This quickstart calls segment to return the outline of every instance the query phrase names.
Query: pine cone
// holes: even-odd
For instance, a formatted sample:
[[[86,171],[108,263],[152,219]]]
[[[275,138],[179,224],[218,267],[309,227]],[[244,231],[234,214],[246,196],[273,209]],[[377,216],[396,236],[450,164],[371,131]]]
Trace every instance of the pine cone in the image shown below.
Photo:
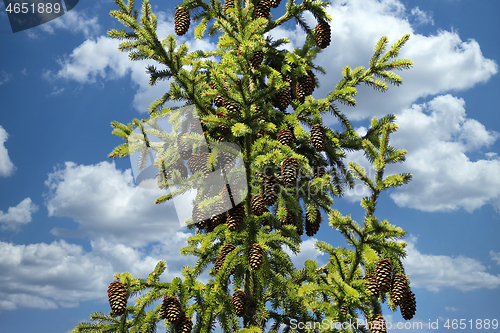
[[[402,302],[400,306],[401,313],[404,319],[408,320],[412,319],[416,311],[416,299],[414,293],[408,288],[407,288],[404,294]]]
[[[226,184],[226,185],[223,189],[221,194],[222,198],[222,201],[224,205],[224,207],[229,207],[233,208],[233,206],[234,198],[232,193],[228,184]]]
[[[274,8],[278,8],[281,0],[271,0],[270,3],[271,7]]]
[[[266,18],[269,16],[270,12],[271,3],[270,0],[260,0],[256,8],[256,18],[262,18],[260,17]]]
[[[225,211],[224,213],[216,215],[210,218],[207,228],[208,233],[209,232],[212,232],[217,226],[225,223],[226,221],[227,215]]]
[[[182,134],[178,136],[178,150],[180,155],[183,160],[186,160],[190,158],[192,154],[192,149],[191,145],[183,140],[182,138],[185,133]]]
[[[315,88],[316,82],[315,76],[313,72],[310,69],[309,71],[308,69],[306,78],[308,82],[309,83],[305,86],[309,89],[306,91],[306,95],[308,96],[312,94]]]
[[[377,264],[375,269],[376,273],[377,283],[381,292],[383,293],[388,292],[391,285],[392,277],[392,263],[387,259],[381,259]]]
[[[185,314],[183,315],[179,321],[175,326],[175,332],[178,333],[191,333],[193,325],[191,318]]]
[[[315,220],[312,222],[308,220],[310,219],[306,219],[306,225],[305,223],[306,231],[306,235],[310,237],[314,236],[318,231],[319,230],[322,219],[320,211],[317,211],[316,214]]]
[[[279,181],[277,177],[273,175],[269,176],[264,176],[263,182],[262,185],[262,195],[264,199],[265,205],[269,206],[273,205],[277,200],[280,192],[280,186]]]
[[[235,292],[234,291],[231,301],[232,304],[235,309],[236,315],[239,317],[243,317],[244,313],[245,313],[246,303],[246,295],[243,290],[239,289]]]
[[[256,244],[252,245],[248,252],[248,259],[247,257],[250,267],[255,271],[260,269],[262,265],[263,261],[263,249],[260,245],[256,243]]]
[[[181,304],[180,302],[176,297],[172,296],[168,297],[169,296],[165,296],[160,310],[160,314],[162,319],[167,319],[167,320],[175,325],[181,318],[182,312]]]
[[[318,178],[323,177],[326,173],[325,168],[323,167],[317,167],[313,169],[313,178]]]
[[[263,197],[259,195],[255,195],[251,198],[250,207],[254,215],[261,216],[264,212],[268,211],[266,204]]]
[[[299,166],[298,162],[296,159],[289,157],[290,158],[286,158],[282,161],[281,168],[281,174],[285,187],[291,186],[292,187],[296,185],[297,177]]]
[[[223,105],[226,109],[228,112],[228,114],[231,114],[239,112],[239,107],[237,105],[230,102],[224,100],[224,104]]]
[[[385,333],[387,332],[386,328],[386,324],[385,320],[383,316],[379,314],[375,314],[369,321],[368,326],[369,327],[370,333]]]
[[[291,93],[289,88],[285,88],[285,89],[279,92],[276,96],[278,104],[277,107],[283,112],[285,111],[290,104],[291,102]]]
[[[280,130],[277,135],[277,139],[281,144],[291,146],[293,145],[294,136],[291,130],[285,128],[285,129]]]
[[[408,288],[406,276],[401,274],[396,274],[393,279],[390,297],[394,305],[401,305],[403,298],[405,293]]]
[[[224,12],[226,13],[229,8],[235,8],[235,1],[233,0],[225,0],[224,3]]]
[[[227,221],[228,229],[233,232],[239,229],[239,228],[243,221],[245,215],[245,211],[242,202],[235,207],[231,209],[227,212]]]
[[[318,152],[323,151],[325,147],[326,137],[326,130],[321,125],[317,124],[312,127],[310,133],[310,138],[311,142],[314,147]]]
[[[251,59],[250,58],[251,64],[253,69],[256,70],[260,67],[262,62],[264,58],[264,53],[261,51],[255,51]]]
[[[373,297],[374,296],[378,297],[379,291],[379,289],[376,277],[374,274],[368,274],[362,279],[365,280],[366,280],[366,287]]]
[[[182,36],[183,35],[188,31],[190,24],[190,14],[188,10],[184,8],[180,7],[176,11],[174,15],[174,26],[175,32],[178,36]]]
[[[114,314],[119,316],[124,314],[126,310],[127,302],[127,292],[123,284],[119,281],[113,281],[108,288],[108,298],[111,309]]]
[[[214,98],[213,102],[216,107],[223,107],[225,103],[225,101],[222,96],[218,95]]]
[[[322,49],[328,47],[331,41],[331,34],[330,25],[326,22],[323,21],[318,23],[314,30],[315,30],[315,40],[317,45]]]
[[[214,264],[215,273],[217,273],[222,266],[223,266],[226,256],[236,248],[233,244],[226,244],[221,250]]]

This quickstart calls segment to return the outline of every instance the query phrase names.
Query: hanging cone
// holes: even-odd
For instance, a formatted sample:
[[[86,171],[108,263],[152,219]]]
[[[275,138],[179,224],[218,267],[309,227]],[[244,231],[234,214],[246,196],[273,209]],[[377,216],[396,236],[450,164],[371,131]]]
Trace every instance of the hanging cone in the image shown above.
[[[373,274],[366,274],[364,278],[362,279],[366,281],[366,288],[372,296],[374,296],[378,297],[379,292],[379,288],[377,282],[376,276]]]
[[[287,209],[289,208],[285,208],[287,214],[284,223],[283,221],[283,225],[295,225],[295,218],[293,214]]]
[[[262,194],[266,206],[270,206],[274,204],[277,200],[280,192],[280,186],[279,181],[277,177],[273,175],[269,176],[264,176],[264,177],[262,185]]]
[[[169,296],[165,296],[160,310],[160,315],[162,319],[166,319],[170,322],[175,324],[181,319],[182,311],[181,304],[179,300],[175,297],[173,296],[167,297]]]
[[[347,314],[348,310],[348,307],[344,305],[344,306],[341,307],[340,312],[343,314]]]
[[[264,53],[261,51],[255,51],[250,61],[253,69],[256,70],[260,67],[264,58]]]
[[[318,23],[314,30],[315,32],[315,40],[317,45],[322,49],[328,47],[331,41],[331,32],[330,25],[326,22],[323,21]]]
[[[310,69],[309,71],[308,69],[306,78],[308,82],[306,86],[306,87],[308,90],[306,92],[306,96],[308,96],[312,94],[315,88],[316,82],[315,76],[313,72]]]
[[[182,159],[185,160],[189,159],[189,158],[192,154],[192,149],[191,145],[183,140],[182,138],[185,133],[184,133],[180,135],[179,136],[177,141],[178,143],[178,151]]]
[[[250,207],[254,215],[261,216],[264,212],[268,211],[266,204],[263,197],[259,195],[255,195],[251,198]]]
[[[271,2],[268,0],[260,0],[256,8],[256,18],[262,18],[260,17],[266,18],[269,16],[270,12]]]
[[[208,167],[208,162],[210,157],[209,153],[205,152],[201,152],[203,153],[197,155],[193,155],[188,159],[187,163],[189,168],[192,173],[197,173],[195,172],[201,171],[204,175],[206,177],[211,174],[211,172]]]
[[[230,189],[230,187],[227,183],[226,185],[223,189],[221,194],[224,207],[231,208],[233,207],[234,198]]]
[[[312,127],[310,133],[310,140],[315,149],[319,152],[324,150],[325,146],[326,138],[326,131],[321,125],[317,124]]]
[[[271,0],[270,3],[271,7],[274,8],[278,8],[281,0]]]
[[[285,128],[285,129],[280,130],[277,135],[277,139],[281,144],[285,145],[292,146],[294,138],[293,134],[291,130]]]
[[[255,271],[260,269],[262,265],[263,261],[263,249],[260,245],[256,243],[249,249],[247,258],[250,266]]]
[[[233,0],[225,0],[224,3],[224,11],[226,14],[227,9],[231,8],[235,8],[235,1]]]
[[[123,284],[119,281],[113,281],[108,288],[108,298],[111,309],[114,314],[119,316],[124,314],[126,310],[127,302],[127,292]]]
[[[226,109],[228,112],[228,114],[231,114],[239,112],[239,107],[237,105],[224,100],[224,104],[223,105]]]
[[[225,223],[226,221],[226,213],[221,213],[223,214],[216,215],[210,218],[207,228],[208,233],[209,232],[212,232],[217,226]]]
[[[235,292],[234,291],[231,301],[232,304],[238,317],[243,317],[244,313],[245,313],[246,301],[246,295],[243,290],[239,289]]]
[[[408,289],[407,280],[406,276],[401,274],[396,274],[394,277],[391,290],[390,295],[391,300],[394,305],[401,305],[404,295],[407,289]]]
[[[392,263],[387,259],[381,259],[377,264],[375,269],[376,273],[377,283],[381,292],[383,293],[388,292],[391,285],[392,277]]]
[[[276,96],[278,104],[277,107],[283,112],[285,111],[290,104],[291,102],[291,93],[289,88],[285,88],[285,89],[279,92]]]
[[[412,319],[415,314],[416,310],[416,299],[414,294],[408,287],[405,292],[404,295],[402,302],[400,306],[401,313],[404,319],[408,320]]]
[[[298,162],[296,159],[289,157],[290,158],[286,158],[282,161],[281,168],[281,174],[285,187],[292,187],[296,185],[297,177],[299,166]]]
[[[323,177],[326,173],[325,168],[323,167],[317,167],[313,169],[313,178],[318,178]]]
[[[239,228],[243,221],[245,215],[245,211],[242,202],[235,207],[231,209],[227,212],[227,223],[226,221],[229,230],[233,232],[239,229]]]
[[[176,11],[174,15],[174,26],[175,32],[178,36],[182,36],[183,35],[188,31],[190,24],[190,14],[188,10],[184,8],[180,7]]]
[[[184,314],[179,321],[175,326],[175,333],[191,333],[193,325],[191,318],[185,314]]]
[[[317,211],[315,219],[313,222],[309,221],[309,219],[306,219],[306,226],[305,224],[306,230],[306,235],[310,237],[315,235],[318,231],[319,230],[322,219],[321,214],[319,211]]]
[[[370,333],[385,333],[387,332],[386,328],[386,324],[385,320],[383,316],[379,314],[375,314],[369,321],[368,326],[369,327]]]

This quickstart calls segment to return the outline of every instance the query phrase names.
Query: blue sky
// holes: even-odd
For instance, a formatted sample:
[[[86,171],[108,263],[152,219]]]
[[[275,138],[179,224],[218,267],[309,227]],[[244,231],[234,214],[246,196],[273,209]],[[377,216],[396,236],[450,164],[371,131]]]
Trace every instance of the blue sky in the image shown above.
[[[106,155],[122,141],[111,135],[110,121],[128,122],[132,119],[146,117],[147,106],[168,88],[167,82],[149,89],[144,62],[132,62],[116,49],[117,42],[106,37],[107,29],[122,27],[107,14],[116,7],[111,0],[79,2],[72,11],[51,22],[13,35],[3,7],[0,15],[0,204],[0,333],[28,332],[55,333],[67,332],[95,311],[109,312],[106,290],[115,272],[127,271],[144,278],[160,259],[166,260],[168,267],[162,279],[167,281],[178,275],[181,267],[194,261],[178,254],[190,231],[180,227],[173,205],[153,205],[159,193],[134,186],[129,159],[110,161]],[[423,332],[431,332],[427,323],[439,321],[439,333],[447,319],[500,319],[500,246],[497,239],[500,220],[499,93],[499,3],[495,1],[437,0],[433,1],[407,0],[347,0],[333,1],[328,10],[332,18],[332,44],[319,55],[316,63],[327,69],[328,75],[318,75],[321,87],[314,92],[314,97],[323,98],[339,79],[342,66],[366,66],[375,44],[381,36],[388,35],[391,44],[406,33],[412,35],[401,56],[414,60],[414,69],[400,73],[405,83],[382,94],[360,86],[356,108],[340,107],[363,133],[371,117],[394,113],[400,129],[393,137],[393,146],[408,150],[407,163],[391,167],[388,172],[411,172],[415,178],[409,185],[386,193],[380,198],[376,216],[408,230],[408,255],[404,263],[417,299],[417,312],[412,322],[424,322]],[[294,260],[299,268],[307,258],[314,258],[321,264],[327,259],[312,247],[316,239],[327,241],[336,246],[346,243],[324,222],[319,233],[303,243],[302,251]],[[343,213],[361,221],[364,213],[359,206],[360,197],[369,194],[359,186],[334,204]],[[173,8],[178,2],[152,1],[153,8],[159,16],[159,36],[173,34]],[[301,45],[305,38],[302,30],[291,22],[272,35],[291,38],[290,48]],[[191,30],[177,41],[189,44],[190,50],[215,48],[217,40],[194,41]],[[399,313],[383,307],[385,319],[395,324],[404,321]],[[368,167],[361,154],[350,154],[349,158]],[[339,128],[334,119],[326,117],[330,127]],[[272,9],[273,15],[280,15],[284,9]],[[310,15],[305,18],[314,27],[314,19]]]

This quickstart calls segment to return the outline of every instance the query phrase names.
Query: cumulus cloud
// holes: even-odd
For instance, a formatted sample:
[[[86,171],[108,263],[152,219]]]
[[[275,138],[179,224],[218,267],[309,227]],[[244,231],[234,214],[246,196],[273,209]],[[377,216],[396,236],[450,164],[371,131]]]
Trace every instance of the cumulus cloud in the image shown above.
[[[68,243],[62,240],[49,244],[43,243],[24,245],[18,245],[10,243],[0,242],[0,278],[2,282],[0,286],[0,309],[7,310],[22,308],[54,309],[60,306],[67,307],[77,306],[78,302],[102,297],[114,272],[111,265],[107,262],[90,254],[84,252],[81,246]]]
[[[407,149],[406,161],[400,164],[387,166],[386,174],[399,173],[413,173],[413,179],[410,183],[390,192],[390,196],[397,205],[429,212],[442,211],[451,211],[463,208],[469,213],[489,203],[496,209],[500,209],[500,158],[495,154],[486,150],[500,137],[499,133],[488,129],[476,120],[467,117],[464,100],[450,95],[444,95],[435,98],[427,103],[413,105],[397,116],[396,121],[399,127],[398,131],[391,136],[391,145],[399,149]],[[370,193],[359,181],[354,189],[347,191],[345,198],[351,202],[359,200]],[[348,153],[348,160],[356,161],[364,167],[370,177],[374,178],[374,171],[361,152]],[[470,157],[474,153],[480,157],[473,161]],[[366,129],[360,128],[361,133]]]
[[[120,41],[101,36],[94,40],[88,39],[74,50],[69,56],[59,60],[60,69],[55,73],[51,71],[45,71],[45,77],[50,80],[59,79],[65,79],[83,83],[93,83],[97,80],[113,80],[130,76],[133,85],[136,92],[134,96],[133,105],[139,112],[146,112],[149,105],[169,90],[169,81],[160,82],[153,87],[149,87],[149,77],[144,70],[149,64],[161,69],[161,65],[153,61],[131,61],[128,57],[128,53],[119,52],[117,48]],[[157,32],[161,39],[174,33],[173,15],[168,16],[162,12],[157,12],[158,28]],[[186,43],[190,50],[212,50],[216,48],[214,44],[203,40],[187,40],[188,33],[185,37],[177,37],[178,45]],[[169,106],[180,105],[179,103],[170,103]]]
[[[491,259],[497,263],[499,266],[500,264],[500,252],[496,252],[492,250],[491,252],[490,250],[490,255]]]
[[[340,79],[342,69],[346,64],[352,68],[362,66],[366,67],[373,53],[373,48],[382,36],[388,36],[390,46],[408,32],[411,36],[409,42],[403,47],[400,57],[410,59],[414,62],[413,69],[397,73],[402,76],[404,83],[401,87],[390,86],[388,92],[382,94],[366,86],[359,86],[356,107],[341,107],[351,120],[360,120],[390,113],[396,113],[410,105],[419,98],[441,94],[451,91],[468,89],[479,83],[484,83],[499,70],[494,60],[484,58],[477,40],[462,41],[457,32],[449,31],[437,31],[434,35],[426,36],[415,33],[409,18],[415,18],[415,25],[432,22],[431,14],[423,11],[416,7],[407,9],[400,1],[394,0],[375,1],[371,0],[335,0],[325,9],[331,17],[331,45],[320,53],[315,62],[327,71],[327,75],[317,74],[321,86],[312,95],[317,98],[324,98]],[[292,45],[286,48],[301,46],[305,36],[300,26],[288,26],[270,34],[276,39],[286,37],[292,40]],[[313,28],[316,24],[316,19],[309,13],[304,13],[304,20]],[[328,124],[335,124],[336,120],[332,117],[325,117]]]
[[[0,125],[0,176],[5,177],[7,177],[11,175],[15,170],[16,169],[10,158],[8,154],[8,150],[6,149],[4,145],[8,138],[8,134],[4,128]]]
[[[87,38],[97,35],[101,29],[101,26],[99,25],[97,16],[91,17],[84,12],[72,9],[72,10],[57,18],[41,25],[33,29],[28,30],[27,33],[28,37],[33,38],[38,38],[39,33],[55,34],[56,30],[67,30],[74,34],[82,33],[86,39]]]
[[[115,243],[126,244],[133,247],[141,247],[153,242],[160,242],[181,228],[174,206],[171,202],[155,205],[154,200],[166,192],[159,190],[148,190],[135,186],[130,169],[123,171],[117,170],[114,163],[104,162],[94,165],[78,165],[68,161],[63,167],[50,174],[46,182],[49,190],[46,196],[49,216],[69,217],[78,223],[80,227],[76,231],[59,228],[53,229],[51,233],[61,236],[89,236],[93,238],[104,238]]]
[[[399,205],[419,209],[425,211],[445,211],[463,208],[470,212],[489,203],[497,206],[500,193],[500,161],[498,157],[492,156],[474,161],[466,154],[476,152],[480,152],[493,144],[499,136],[498,132],[491,131],[474,119],[467,118],[464,100],[448,95],[437,97],[428,103],[413,106],[405,111],[396,119],[400,129],[393,136],[393,145],[408,150],[407,161],[397,168],[414,174],[414,180],[391,194],[391,198]]]
[[[416,248],[417,238],[413,236],[408,239],[407,252],[407,256],[403,261],[406,273],[411,277],[412,287],[423,288],[437,293],[440,289],[448,287],[455,288],[461,291],[469,291],[481,288],[485,288],[492,289],[500,286],[500,275],[493,275],[487,272],[485,267],[482,263],[475,259],[463,256],[449,257],[451,256],[423,254]]]
[[[0,210],[0,230],[14,230],[18,229],[21,225],[26,224],[32,221],[32,214],[38,210],[38,206],[34,204],[30,198],[26,198],[17,205],[18,206],[13,207],[9,207],[6,214]]]

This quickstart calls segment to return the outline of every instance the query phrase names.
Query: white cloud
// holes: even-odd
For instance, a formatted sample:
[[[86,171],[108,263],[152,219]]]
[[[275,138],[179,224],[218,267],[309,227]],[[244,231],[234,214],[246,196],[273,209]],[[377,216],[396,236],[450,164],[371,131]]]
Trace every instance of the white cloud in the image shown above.
[[[456,309],[458,308],[452,307],[445,306],[445,311],[450,312],[456,312],[460,310]]]
[[[411,236],[408,241],[407,252],[407,256],[403,261],[406,273],[411,277],[411,286],[417,288],[424,288],[430,291],[438,292],[440,289],[448,287],[455,288],[462,291],[469,291],[481,288],[485,288],[492,289],[500,286],[500,275],[493,275],[486,272],[486,268],[482,263],[475,259],[463,256],[453,257],[441,255],[431,255],[421,253],[416,247],[417,237]]]
[[[315,238],[309,238],[304,241],[301,244],[299,253],[295,255],[288,247],[284,247],[284,251],[291,257],[293,263],[296,268],[300,269],[304,267],[304,262],[309,259],[316,261],[321,266],[321,262],[317,259],[322,259],[318,257],[324,256],[324,254],[315,248],[314,245],[318,240]]]
[[[74,9],[57,18],[28,31],[27,32],[28,37],[33,38],[37,38],[40,33],[54,34],[56,30],[67,30],[74,34],[81,33],[87,38],[97,35],[101,28],[98,22],[98,16],[90,17],[85,13]]]
[[[497,263],[499,266],[500,264],[500,252],[496,252],[492,250],[491,250],[489,254],[490,254],[491,259]]]
[[[495,142],[500,135],[496,132],[487,130],[485,126],[473,119],[467,118],[465,110],[465,104],[463,100],[449,95],[437,97],[428,103],[420,105],[414,105],[409,109],[403,111],[396,121],[400,128],[392,137],[392,144],[396,147],[408,150],[407,161],[390,170],[396,169],[400,172],[409,172],[413,174],[414,178],[411,183],[402,187],[390,195],[398,205],[419,209],[425,211],[444,211],[462,208],[470,212],[489,203],[497,206],[500,195],[500,158],[491,155],[485,159],[471,160],[466,154],[485,149]]]
[[[8,152],[4,145],[8,138],[8,134],[4,128],[0,125],[0,176],[4,177],[8,177],[9,176],[14,172],[16,168],[10,159]]]
[[[396,119],[399,129],[391,137],[391,145],[399,149],[407,149],[406,161],[400,164],[387,166],[386,175],[396,173],[412,173],[413,177],[412,182],[390,192],[390,196],[397,205],[429,212],[456,210],[462,208],[469,212],[490,203],[495,209],[500,209],[500,160],[496,153],[484,152],[500,137],[499,133],[489,130],[476,120],[467,117],[464,100],[450,95],[444,95],[435,98],[427,103],[415,105],[403,111]],[[352,203],[371,193],[358,180],[356,187],[352,190],[347,191],[345,198]],[[364,167],[369,177],[374,178],[374,170],[361,152],[348,153],[348,160],[356,161]],[[484,154],[484,157],[473,161],[468,155],[474,153]]]
[[[94,40],[87,40],[75,49],[69,56],[59,61],[60,69],[56,74],[46,70],[45,77],[49,79],[65,79],[85,83],[93,83],[98,79],[109,80],[118,79],[130,75],[133,85],[136,90],[133,101],[133,105],[139,112],[146,112],[149,105],[169,90],[169,81],[163,81],[150,88],[149,83],[149,76],[145,71],[146,65],[154,65],[159,69],[163,69],[162,65],[152,61],[131,61],[128,57],[128,53],[119,52],[117,48],[120,41],[101,36]],[[157,12],[158,28],[157,32],[161,39],[174,33],[173,15],[167,21],[165,13]],[[202,40],[187,40],[189,33],[185,36],[177,37],[177,46],[185,42],[191,50],[215,50],[215,44]],[[181,104],[177,103],[166,104],[171,106]]]
[[[420,8],[418,7],[413,7],[411,11],[411,16],[415,19],[417,24],[426,24],[431,23],[429,24],[434,25],[434,20],[432,19],[432,15],[424,11],[420,10]]]
[[[324,98],[338,81],[343,67],[347,65],[353,68],[360,66],[366,67],[373,53],[373,48],[381,36],[388,36],[390,46],[408,32],[411,36],[409,42],[403,47],[400,57],[411,59],[414,63],[413,69],[398,72],[405,83],[399,87],[390,86],[388,92],[382,94],[364,85],[359,86],[356,107],[341,107],[351,120],[358,120],[395,113],[411,104],[421,97],[436,95],[456,90],[464,90],[485,82],[498,71],[498,65],[492,60],[483,57],[479,44],[474,40],[462,41],[457,32],[439,31],[435,35],[425,36],[416,33],[407,17],[416,17],[417,24],[430,19],[431,15],[416,8],[406,8],[399,0],[335,0],[326,9],[331,17],[331,45],[319,54],[315,62],[327,71],[327,75],[317,74],[321,87],[315,90],[313,97]],[[276,33],[270,33],[275,38],[289,37],[295,47],[295,39],[304,40],[304,33],[299,26],[287,30],[282,28]],[[309,26],[314,27],[317,22],[309,12],[303,15]],[[325,119],[331,124],[338,122],[330,116]]]
[[[33,203],[30,198],[26,198],[17,205],[18,206],[13,207],[9,207],[7,213],[0,210],[0,230],[13,230],[18,229],[21,225],[26,224],[32,221],[32,214],[38,210],[38,206]]]
[[[0,74],[0,85],[4,85],[2,84],[6,83],[12,78],[12,74],[9,74],[4,71],[1,71]]]
[[[30,308],[53,309],[59,306],[68,307],[75,307],[81,301],[103,297],[114,272],[110,264],[103,260],[90,254],[84,253],[81,246],[67,243],[63,240],[49,244],[43,243],[24,245],[18,245],[10,243],[0,242],[0,278],[2,282],[0,286],[0,309],[9,310],[20,308]]]
[[[181,229],[173,203],[169,202],[158,205],[154,205],[154,200],[166,192],[159,190],[148,190],[135,186],[130,169],[123,172],[116,169],[114,163],[104,162],[94,165],[77,165],[71,162],[67,162],[64,167],[50,174],[46,183],[49,188],[47,207],[50,216],[68,217],[80,224],[78,230],[54,229],[51,233],[61,236],[71,235],[80,236],[90,236],[97,239],[104,238],[115,243],[119,243],[134,247],[141,247],[156,242],[160,242]]]

